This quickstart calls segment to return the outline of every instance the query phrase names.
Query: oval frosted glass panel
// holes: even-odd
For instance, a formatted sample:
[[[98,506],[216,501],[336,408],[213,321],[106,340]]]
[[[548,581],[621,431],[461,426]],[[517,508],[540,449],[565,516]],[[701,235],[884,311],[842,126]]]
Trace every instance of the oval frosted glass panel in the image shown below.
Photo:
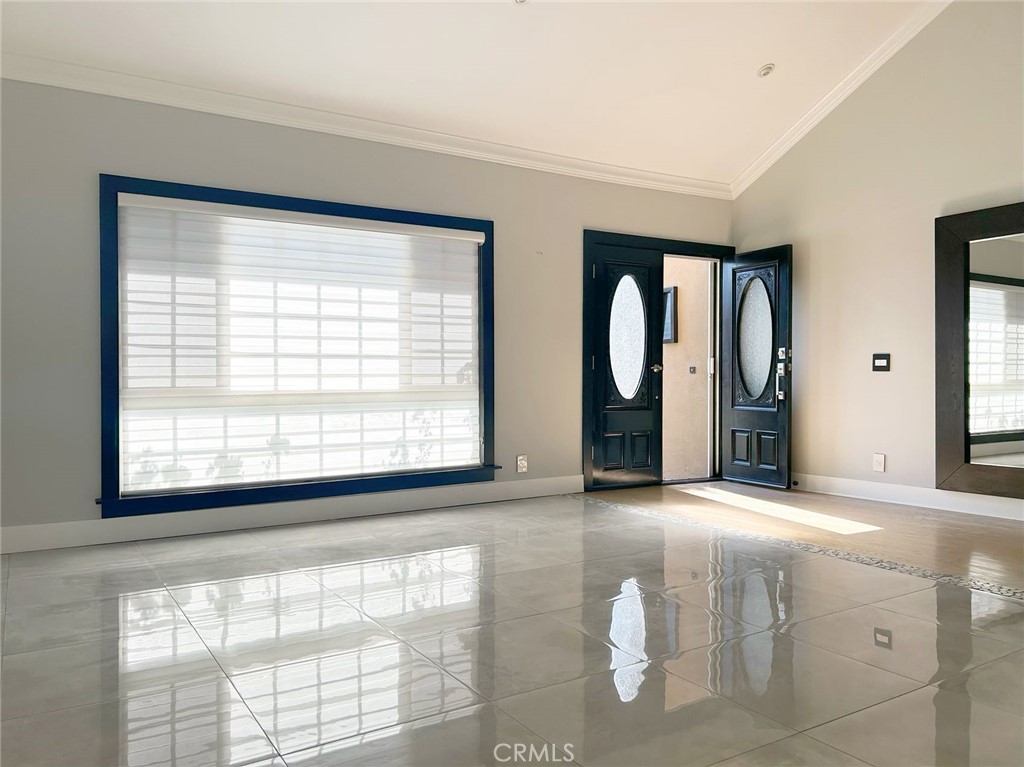
[[[646,339],[646,319],[644,303],[638,284],[632,275],[624,275],[616,286],[611,305],[609,328],[609,359],[613,380],[621,396],[628,401],[636,395],[642,379],[645,361]]]
[[[760,277],[754,277],[748,281],[743,291],[738,314],[738,340],[739,354],[738,365],[741,379],[746,392],[751,399],[756,399],[761,396],[768,384],[773,365],[773,325],[771,304],[765,283]]]

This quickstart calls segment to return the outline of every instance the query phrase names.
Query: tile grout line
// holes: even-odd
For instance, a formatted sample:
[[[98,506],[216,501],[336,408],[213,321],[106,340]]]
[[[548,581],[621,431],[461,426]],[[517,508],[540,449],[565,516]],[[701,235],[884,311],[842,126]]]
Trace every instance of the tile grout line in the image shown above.
[[[240,693],[231,677],[226,671],[220,661],[212,651],[207,642],[196,628],[192,620],[184,610],[169,588],[164,584],[171,599],[200,641],[235,694],[245,707],[250,716],[259,728],[274,752],[272,757],[283,759],[283,755],[275,742],[270,736],[259,719],[252,710],[248,702]],[[252,762],[258,761],[254,758]]]
[[[375,625],[393,636],[396,640],[393,644],[403,644],[418,656],[436,668],[442,673],[486,702],[489,701],[456,677],[448,672],[418,650],[410,643],[400,638],[389,629],[376,621],[335,592],[325,586],[304,570],[290,571],[299,572],[319,587],[356,611]],[[233,676],[228,674],[209,647],[188,616],[171,593],[172,599],[181,611],[208,651],[220,670],[264,734],[276,753],[276,757],[287,763],[286,753],[282,751],[266,730],[245,698],[238,689],[234,682]],[[361,651],[357,648],[327,655],[291,661],[260,669],[243,672],[235,676],[260,673],[273,668],[284,668],[312,661],[336,657]],[[327,745],[381,730],[394,725],[387,725],[351,735],[322,742],[287,752],[288,756],[302,751]],[[415,722],[430,717],[462,710],[481,704],[477,703],[470,703],[450,710],[429,714],[408,720],[402,724]],[[243,576],[240,580],[251,576]],[[380,645],[386,647],[391,645]]]

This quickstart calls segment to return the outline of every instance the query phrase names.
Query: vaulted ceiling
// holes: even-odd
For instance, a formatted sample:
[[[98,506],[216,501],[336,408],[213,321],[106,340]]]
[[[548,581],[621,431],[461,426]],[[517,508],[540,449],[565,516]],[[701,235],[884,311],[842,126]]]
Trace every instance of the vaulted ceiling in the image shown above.
[[[726,198],[734,197],[946,6],[941,2],[576,3],[495,1],[464,3],[270,3],[248,2],[146,3],[3,3],[3,76],[176,105],[617,182]],[[772,75],[758,78],[760,67],[775,64]]]

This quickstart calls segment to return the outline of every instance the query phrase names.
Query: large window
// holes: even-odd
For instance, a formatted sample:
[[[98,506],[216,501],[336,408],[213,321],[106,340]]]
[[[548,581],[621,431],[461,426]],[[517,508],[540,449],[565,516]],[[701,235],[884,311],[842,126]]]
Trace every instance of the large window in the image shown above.
[[[101,178],[104,358],[104,514],[129,514],[493,479],[491,429],[491,223],[106,176]]]
[[[976,435],[1024,432],[1024,285],[972,279],[970,283],[969,304],[970,310],[968,334],[969,344],[969,434]]]

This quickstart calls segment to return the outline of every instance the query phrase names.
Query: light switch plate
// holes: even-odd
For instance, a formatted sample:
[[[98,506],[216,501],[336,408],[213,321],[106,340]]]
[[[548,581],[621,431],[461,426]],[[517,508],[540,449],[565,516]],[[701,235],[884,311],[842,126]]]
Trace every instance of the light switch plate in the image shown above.
[[[879,453],[875,453],[873,456],[872,467],[874,472],[885,472],[886,457],[885,454]]]
[[[526,473],[528,470],[528,459],[526,454],[520,454],[516,456],[516,469],[517,473]]]

